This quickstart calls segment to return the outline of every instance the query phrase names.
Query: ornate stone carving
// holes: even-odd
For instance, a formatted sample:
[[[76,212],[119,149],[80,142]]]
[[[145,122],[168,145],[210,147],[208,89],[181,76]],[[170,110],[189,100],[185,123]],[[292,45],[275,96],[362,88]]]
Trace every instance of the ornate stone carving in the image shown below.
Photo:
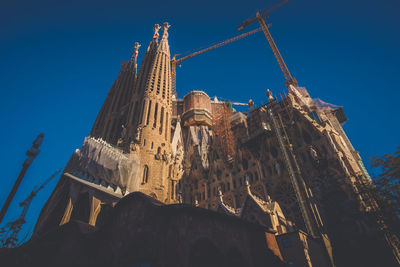
[[[154,33],[153,38],[154,39],[158,39],[159,37],[159,33],[157,32],[161,29],[160,28],[159,24],[155,24],[153,28]]]

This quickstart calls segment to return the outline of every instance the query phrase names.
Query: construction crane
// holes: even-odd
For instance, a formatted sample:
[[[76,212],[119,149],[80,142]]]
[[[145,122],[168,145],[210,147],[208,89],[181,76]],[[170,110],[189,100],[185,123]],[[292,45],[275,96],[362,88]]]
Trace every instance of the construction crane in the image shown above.
[[[290,1],[288,0],[284,0],[272,8],[262,13],[262,14],[258,11],[255,18],[247,20],[238,26],[238,30],[241,31],[247,26],[251,24],[256,21],[258,21],[261,27],[276,58],[286,80],[285,84],[289,89],[291,91],[290,85],[297,86],[298,84],[295,78],[291,76],[291,75],[272,37],[265,22],[264,17],[269,15],[273,11],[279,8]]]
[[[27,157],[23,164],[23,167],[19,175],[16,180],[12,189],[3,205],[2,209],[0,211],[0,223],[1,223],[13,199],[26,172],[33,161],[40,152],[39,148],[43,141],[44,135],[43,133],[40,133],[34,141],[31,147],[26,153]]]
[[[296,161],[288,138],[286,132],[284,125],[279,117],[279,113],[275,114],[273,107],[275,106],[275,100],[272,96],[272,94],[268,89],[267,93],[269,101],[268,115],[271,122],[278,141],[279,147],[282,152],[292,185],[299,203],[301,213],[308,231],[313,236],[317,236],[318,232],[317,227],[313,218],[315,215],[311,209],[309,208],[307,196],[303,195],[301,187],[304,183],[304,181]],[[265,23],[264,17],[269,15],[272,11],[277,9],[287,3],[289,0],[284,0],[272,8],[261,14],[258,11],[255,18],[244,21],[238,28],[239,31],[256,21],[258,21],[276,58],[286,80],[285,85],[288,87],[289,91],[295,91],[290,87],[297,86],[296,78],[292,77],[267,27]]]
[[[263,28],[258,28],[256,29],[251,31],[237,36],[216,44],[209,47],[190,54],[186,56],[176,59],[177,58],[175,57],[179,55],[174,55],[171,61],[172,73],[172,92],[176,92],[176,66],[186,60],[209,51],[215,49],[233,42],[246,37],[254,34],[261,31],[262,29]],[[271,25],[269,25],[265,27],[269,27]]]
[[[59,169],[54,173],[39,187],[34,189],[26,199],[19,204],[22,208],[21,214],[19,216],[16,220],[6,224],[4,227],[0,228],[0,247],[6,248],[10,248],[18,246],[18,234],[22,228],[25,223],[25,217],[33,199],[51,180],[57,176],[61,169]]]
[[[214,96],[214,101],[219,102],[219,101],[228,102],[232,105],[248,106],[249,104],[249,103],[233,102],[229,100],[217,97],[218,96]]]
[[[237,105],[246,106],[250,105],[247,103],[233,102],[229,102],[233,105]]]

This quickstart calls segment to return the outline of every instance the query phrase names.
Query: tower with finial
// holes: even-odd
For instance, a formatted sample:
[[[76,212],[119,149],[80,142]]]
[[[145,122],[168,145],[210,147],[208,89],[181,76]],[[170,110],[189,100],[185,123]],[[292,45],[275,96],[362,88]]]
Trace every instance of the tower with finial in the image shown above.
[[[133,47],[133,52],[131,57],[128,63],[129,66],[130,64],[133,69],[134,69],[135,75],[137,75],[137,61],[139,48],[142,46],[137,42],[136,41]]]
[[[100,138],[111,144],[115,145],[123,135],[126,126],[125,123],[129,109],[128,104],[136,85],[137,75],[137,64],[138,50],[140,46],[136,41],[131,58],[127,63],[124,59],[121,63],[121,69],[118,75],[110,89],[106,99],[98,115],[94,124],[90,135],[96,138]]]
[[[100,204],[106,207],[111,207],[118,200],[130,192],[140,191],[163,202],[168,203],[182,202],[182,198],[178,198],[176,187],[177,175],[169,175],[176,166],[176,155],[171,157],[171,127],[172,107],[170,53],[168,41],[168,23],[164,23],[162,27],[163,32],[160,40],[159,31],[161,27],[157,24],[153,27],[154,33],[137,73],[139,43],[134,43],[132,57],[127,61],[122,61],[120,71],[110,90],[93,126],[90,136],[86,138],[81,148],[75,151],[68,163],[52,195],[47,202],[41,213],[35,229],[35,234],[44,231],[50,227],[64,224],[73,219],[79,219],[95,225],[99,214],[106,213],[107,208],[100,208]],[[84,215],[77,213],[83,203],[90,203],[96,212],[81,208],[88,214]],[[65,195],[63,199],[58,198],[60,194]]]
[[[168,202],[168,189],[171,185],[168,181],[168,173],[170,161],[171,118],[172,110],[171,81],[170,56],[170,51],[168,41],[168,28],[171,26],[165,22],[162,27],[163,33],[160,41],[158,41],[159,36],[158,31],[160,27],[155,24],[153,38],[148,47],[141,66],[137,86],[131,100],[131,108],[128,119],[128,131],[131,138],[125,142],[127,148],[133,156],[138,158],[140,162],[139,181],[138,186],[135,190],[141,191],[157,199]]]

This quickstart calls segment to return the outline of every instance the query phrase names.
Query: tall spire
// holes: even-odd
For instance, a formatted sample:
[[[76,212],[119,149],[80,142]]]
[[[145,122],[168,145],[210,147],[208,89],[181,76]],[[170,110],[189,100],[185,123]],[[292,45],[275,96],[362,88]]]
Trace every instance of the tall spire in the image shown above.
[[[140,67],[136,89],[136,93],[132,95],[129,115],[127,122],[127,137],[132,141],[124,142],[125,148],[140,159],[140,171],[142,176],[134,189],[145,193],[159,199],[175,202],[177,201],[171,192],[175,192],[176,182],[169,177],[171,150],[171,124],[172,114],[171,71],[170,54],[168,40],[168,23],[164,23],[162,27],[163,33],[159,44],[159,33],[160,26],[157,24],[153,27],[154,33]]]
[[[171,26],[167,23],[169,22],[165,22],[162,27],[163,30],[163,34],[161,39],[160,44],[158,48],[158,51],[163,52],[169,57],[170,57],[170,51],[168,41],[168,28]]]
[[[142,46],[137,42],[136,41],[133,47],[133,52],[131,57],[128,63],[128,67],[132,68],[134,71],[134,73],[137,77],[137,61],[139,49]]]
[[[153,37],[147,49],[147,52],[151,52],[149,51],[156,49],[158,45],[159,34],[158,32],[160,28],[159,24],[155,24],[153,28],[154,33],[153,36]]]
[[[159,36],[159,33],[158,32],[160,28],[159,24],[155,24],[153,28],[154,32],[153,39],[154,39],[158,40]]]
[[[107,142],[114,145],[119,145],[121,139],[126,132],[125,128],[126,126],[126,121],[128,114],[128,105],[136,86],[137,74],[137,63],[138,51],[140,44],[136,42],[133,48],[133,52],[128,62],[123,60],[121,64],[121,69],[118,75],[110,89],[106,99],[98,115],[94,124],[90,135],[97,138],[101,138]]]
[[[153,37],[148,46],[145,54],[141,63],[141,65],[139,71],[138,79],[137,83],[136,88],[137,93],[142,93],[146,84],[151,67],[152,64],[154,59],[155,53],[157,51],[159,34],[158,32],[160,28],[159,24],[155,24],[153,28],[154,34],[153,32]]]

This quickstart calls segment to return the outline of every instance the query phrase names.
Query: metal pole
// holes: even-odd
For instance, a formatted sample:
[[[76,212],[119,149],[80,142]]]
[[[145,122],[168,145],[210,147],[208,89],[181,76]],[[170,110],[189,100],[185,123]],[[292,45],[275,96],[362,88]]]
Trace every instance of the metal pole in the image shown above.
[[[1,223],[11,203],[12,199],[13,199],[20,184],[27,170],[33,161],[33,160],[40,152],[39,147],[43,140],[44,136],[43,132],[37,136],[30,149],[26,152],[27,158],[23,164],[23,167],[14,185],[3,206],[0,212],[0,223]]]

